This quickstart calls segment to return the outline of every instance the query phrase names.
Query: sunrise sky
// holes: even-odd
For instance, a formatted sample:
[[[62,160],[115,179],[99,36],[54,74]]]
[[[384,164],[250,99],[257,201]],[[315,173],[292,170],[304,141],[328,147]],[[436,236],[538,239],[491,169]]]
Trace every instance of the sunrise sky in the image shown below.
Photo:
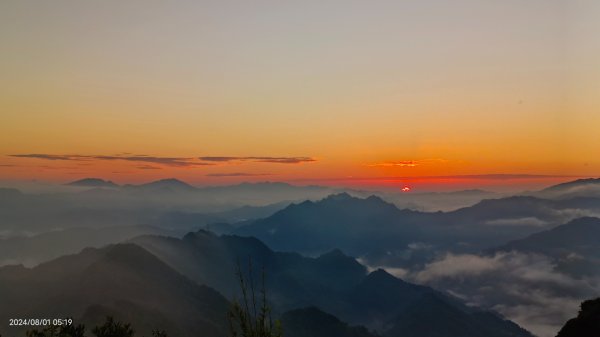
[[[0,181],[33,180],[63,182],[93,176],[124,183],[174,177],[198,184],[221,184],[245,181],[284,181],[301,184],[372,185],[475,186],[511,184],[542,184],[584,176],[597,176],[600,171],[600,44],[599,1],[589,0],[482,0],[356,1],[352,0],[286,1],[33,1],[11,0],[0,2]]]

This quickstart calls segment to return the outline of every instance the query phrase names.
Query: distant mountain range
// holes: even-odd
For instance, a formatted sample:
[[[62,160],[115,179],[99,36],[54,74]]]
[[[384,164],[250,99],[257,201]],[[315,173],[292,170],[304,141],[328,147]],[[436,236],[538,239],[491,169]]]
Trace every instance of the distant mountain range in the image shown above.
[[[563,198],[586,197],[600,197],[600,178],[588,178],[584,179],[580,179],[555,185],[532,194],[544,198],[555,198],[559,199]]]
[[[250,189],[243,193],[210,191],[198,190],[193,187],[186,187],[168,182],[167,185],[159,184],[142,187],[130,187],[108,188],[93,187],[82,190],[78,189],[72,193],[26,194],[16,189],[0,188],[0,217],[2,221],[0,236],[28,235],[73,227],[108,227],[122,225],[126,226],[143,224],[172,229],[181,229],[184,233],[190,230],[201,228],[211,223],[238,222],[267,216],[289,204],[288,199],[283,199],[263,193],[261,202],[261,192],[255,191],[258,199],[246,204],[244,199],[254,195]],[[298,196],[304,196],[300,191]]]
[[[493,250],[491,252],[506,251],[504,252],[516,251],[526,253],[532,253],[541,254],[553,258],[559,271],[578,277],[596,275],[600,276],[600,231],[600,218],[585,217],[573,220],[567,223],[548,230],[533,234],[523,239],[512,241]]]
[[[103,188],[115,188],[119,186],[111,181],[110,181],[97,178],[86,178],[75,181],[65,184],[68,186],[86,187]]]
[[[580,179],[559,184],[549,187],[542,191],[562,191],[569,190],[575,187],[579,187],[600,186],[600,178],[587,178],[583,179]]]
[[[98,227],[146,224],[160,227],[164,221],[185,231],[196,229],[212,223],[229,223],[266,217],[272,214],[278,208],[272,207],[270,211],[251,213],[241,216],[226,216],[225,212],[246,207],[265,207],[278,204],[284,206],[292,202],[317,201],[330,195],[346,192],[355,197],[368,198],[370,192],[319,186],[297,186],[284,183],[265,182],[261,183],[245,183],[227,186],[195,187],[176,179],[165,179],[145,184],[116,186],[115,183],[98,178],[87,178],[73,182],[54,193],[31,194],[12,189],[0,189],[0,217],[4,223],[0,236],[10,236],[12,232],[29,234],[72,227]],[[444,209],[446,216],[440,217],[432,215],[430,223],[442,223],[439,221],[462,221],[464,216],[470,223],[492,217],[491,224],[517,223],[522,228],[528,224],[539,227],[557,225],[578,216],[568,212],[584,208],[587,213],[578,215],[592,216],[600,212],[597,207],[600,195],[591,192],[587,195],[579,193],[574,198],[558,197],[563,194],[552,194],[552,200],[529,196],[537,200],[517,199],[510,206],[508,201],[489,202],[481,205],[478,216],[476,209],[463,206],[476,204],[484,198],[499,196],[485,191],[460,191],[445,193],[380,193],[379,197],[393,202],[402,209],[406,208],[432,214],[426,210]],[[523,232],[521,228],[504,228],[504,232],[516,231],[506,235],[506,241],[533,233],[534,228],[529,232]],[[506,216],[485,213],[495,204],[505,204]],[[173,223],[173,219],[184,219],[188,224],[192,222],[194,227],[183,228],[180,224]],[[227,226],[221,226],[220,231],[224,232]]]
[[[272,212],[263,212],[258,208],[273,209],[272,205],[277,204],[284,206],[294,201],[319,199],[340,190],[326,187],[306,186],[297,186],[281,183],[268,183],[244,184],[198,188],[175,179],[166,179],[145,184],[116,186],[114,183],[95,178],[87,178],[58,188],[56,192],[35,194],[23,193],[16,189],[0,188],[0,218],[2,222],[0,236],[9,236],[13,234],[33,234],[72,227],[104,227],[122,225],[143,225],[163,226],[162,221],[170,221],[171,214],[179,214],[193,222],[193,227],[184,228],[185,232],[199,228],[214,222],[236,222],[252,218],[269,216]],[[233,210],[238,214],[229,216],[225,213]],[[167,224],[182,228],[181,224]]]
[[[512,241],[498,248],[498,250],[508,251],[515,250],[523,252],[531,252],[538,253],[557,258],[563,258],[570,254],[576,254],[584,256],[595,257],[600,258],[600,218],[586,217],[573,220],[568,223],[537,233],[531,235],[523,239]]]
[[[323,193],[323,191],[332,192],[341,189],[335,189],[319,186],[297,186],[286,183],[276,182],[242,183],[235,185],[196,187],[175,178],[168,178],[137,185],[130,184],[118,185],[112,182],[98,178],[86,178],[65,184],[68,186],[93,187],[106,187],[108,188],[119,187],[126,190],[134,190],[156,192],[204,192],[220,194],[227,193],[255,193],[258,189],[261,193],[284,194],[301,191],[312,193]]]
[[[75,253],[86,247],[100,247],[108,244],[121,242],[137,236],[148,234],[174,236],[181,236],[190,231],[205,228],[217,233],[228,233],[236,228],[231,222],[242,224],[248,220],[267,216],[288,205],[286,202],[259,207],[255,206],[245,206],[227,211],[207,214],[190,212],[169,211],[156,215],[155,219],[147,219],[154,225],[111,225],[97,228],[93,226],[85,227],[70,227],[52,230],[32,235],[14,234],[4,237],[0,234],[0,266],[10,264],[23,264],[27,266],[33,266],[39,263],[51,260],[62,255]],[[102,213],[88,211],[73,214],[69,218],[73,218],[79,213],[79,224],[86,225],[86,216],[103,216]],[[22,196],[20,192],[14,190],[14,196]],[[121,213],[116,210],[114,215]]]
[[[124,188],[137,188],[142,190],[164,192],[168,191],[175,192],[182,192],[180,191],[189,192],[196,190],[196,188],[184,182],[173,178],[168,179],[163,179],[140,185],[125,185]]]
[[[296,201],[308,199],[314,200],[322,198],[330,194],[348,192],[355,196],[366,197],[374,193],[388,201],[392,202],[401,208],[407,208],[424,211],[451,210],[471,205],[485,198],[499,197],[496,193],[488,191],[474,189],[461,191],[439,192],[421,192],[403,193],[399,191],[388,190],[376,192],[371,192],[345,188],[338,188],[312,185],[308,186],[298,186],[280,182],[272,182],[242,183],[233,185],[213,186],[193,186],[177,179],[171,178],[135,185],[130,184],[120,185],[98,178],[86,178],[66,184],[66,186],[87,187],[90,192],[99,195],[108,193],[97,189],[119,189],[122,193],[138,193],[143,191],[155,193],[201,195],[210,198],[222,199],[226,197],[243,200],[242,205],[245,201],[248,205],[257,205],[257,201],[261,201],[268,196],[265,203],[273,203],[283,201]]]
[[[333,248],[338,247],[351,254],[365,258],[375,265],[411,265],[424,262],[435,255],[437,251],[469,252],[473,253],[539,232],[585,214],[600,213],[600,199],[579,197],[570,199],[550,200],[527,196],[519,196],[497,199],[484,200],[472,206],[449,212],[420,212],[400,209],[378,197],[373,196],[363,199],[344,193],[330,196],[317,202],[309,201],[291,205],[266,218],[249,222],[232,232],[238,235],[257,237],[276,250],[286,250],[312,254],[318,254]]]
[[[444,251],[476,253],[562,224],[581,216],[600,216],[600,198],[591,196],[548,199],[531,196],[520,196],[483,200],[471,206],[447,212],[426,212],[401,209],[377,196],[361,198],[347,193],[332,194],[320,200],[298,202],[292,205],[288,201],[252,206],[232,207],[230,202],[238,203],[264,195],[265,200],[287,196],[326,195],[331,189],[315,186],[295,186],[282,183],[247,183],[229,186],[197,188],[176,179],[167,179],[141,185],[112,188],[96,187],[104,183],[113,184],[100,179],[88,178],[77,182],[95,186],[72,193],[43,194],[37,195],[25,194],[13,189],[0,189],[0,215],[3,225],[0,237],[12,251],[0,259],[0,264],[10,262],[23,262],[29,265],[41,261],[45,245],[41,240],[38,250],[28,251],[27,244],[21,246],[18,242],[34,242],[11,237],[48,232],[54,233],[50,237],[67,242],[70,228],[110,228],[143,224],[137,234],[157,234],[151,228],[161,230],[170,235],[182,235],[191,230],[206,228],[216,232],[258,237],[274,249],[316,255],[338,247],[355,256],[359,256],[371,265],[406,267],[425,263]],[[49,254],[47,260],[61,253],[73,253],[82,247],[119,242],[133,235],[113,235],[111,240],[99,241],[90,236],[83,237],[77,245],[69,243]],[[569,186],[594,185],[598,180],[592,179],[563,184]],[[483,195],[484,191],[463,191],[451,195]],[[237,201],[227,201],[231,196]]]
[[[87,228],[83,227],[52,231],[32,236],[22,236],[2,239],[0,237],[0,266],[10,264],[22,264],[28,266],[33,266],[46,261],[52,260],[63,255],[72,254],[78,252],[87,247],[101,247],[112,243],[116,243],[130,239],[134,237],[146,234],[165,235],[173,235],[172,231],[152,226],[140,225],[135,225],[131,226],[114,226],[102,228]]]

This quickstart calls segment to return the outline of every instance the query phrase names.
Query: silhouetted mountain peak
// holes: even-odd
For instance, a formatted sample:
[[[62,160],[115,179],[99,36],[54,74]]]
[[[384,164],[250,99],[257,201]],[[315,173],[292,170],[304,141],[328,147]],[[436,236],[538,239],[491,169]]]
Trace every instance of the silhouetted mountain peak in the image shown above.
[[[377,196],[373,195],[363,199],[364,198],[355,197],[345,192],[341,192],[343,193],[333,194],[313,204],[324,206],[332,205],[337,206],[344,206],[354,205],[354,207],[360,207],[367,208],[373,210],[389,210],[398,211],[397,207],[393,204],[389,203]]]
[[[235,253],[236,256],[253,256],[260,260],[263,262],[272,257],[274,253],[268,246],[258,239],[254,237],[245,237],[234,235],[224,235],[220,237],[221,241],[227,245],[231,251]]]
[[[447,214],[468,214],[472,217],[477,217],[486,218],[491,215],[512,214],[531,214],[533,209],[547,208],[550,201],[532,196],[513,196],[505,198],[489,199],[484,199],[472,206],[458,209]]]
[[[173,189],[180,190],[195,190],[196,188],[180,180],[173,178],[166,178],[168,179],[163,179],[155,181],[145,184],[138,186],[145,188]]]
[[[600,185],[600,178],[586,178],[584,179],[580,179],[563,183],[548,187],[542,191],[558,191],[569,188],[574,187],[589,185]]]
[[[366,200],[371,202],[386,203],[383,199],[379,197],[374,195],[370,195]]]
[[[371,283],[376,284],[391,283],[391,282],[395,283],[401,280],[397,278],[390,274],[386,271],[383,269],[379,268],[367,275],[364,281],[364,283]]]
[[[109,180],[105,180],[98,178],[86,178],[78,180],[65,184],[69,186],[91,187],[102,187],[113,188],[118,187],[118,185]]]
[[[321,255],[316,259],[319,263],[319,264],[325,268],[333,269],[335,274],[336,273],[341,276],[343,275],[350,281],[350,279],[355,279],[357,283],[364,277],[367,271],[365,266],[359,263],[356,259],[345,254],[339,249],[334,249]]]
[[[297,204],[290,204],[293,205],[310,205],[314,204],[314,202],[310,200],[306,200],[304,201],[303,201]]]
[[[119,261],[119,263],[134,265],[138,267],[142,267],[143,262],[149,259],[153,260],[157,258],[143,248],[135,244],[131,243],[120,243],[108,247],[105,256],[109,259],[115,261]]]
[[[343,193],[339,193],[330,195],[321,201],[343,201],[356,199],[358,199],[351,196],[351,195],[346,192],[341,192]]]
[[[561,259],[572,254],[577,254],[589,258],[591,262],[595,258],[600,257],[600,244],[597,238],[600,237],[600,219],[592,217],[583,217],[571,221],[567,223],[554,228],[533,234],[522,239],[509,242],[494,251],[513,251],[532,252],[544,254],[557,259]],[[581,267],[573,267],[572,272],[578,271],[585,274],[598,269],[583,266]],[[563,261],[567,263],[568,259]]]
[[[383,228],[391,226],[391,222],[398,221],[405,216],[411,216],[414,211],[401,211],[395,205],[388,203],[377,197],[365,199],[353,197],[346,192],[329,196],[319,201],[293,204],[269,217],[257,220],[248,225],[237,228],[233,233],[246,236],[254,236],[266,242],[272,248],[276,250],[289,250],[302,252],[321,253],[335,248],[339,248],[358,256],[363,252],[356,252],[355,248],[362,245],[355,243],[347,245],[349,238],[361,238],[377,236],[380,232],[372,230],[376,227]],[[394,227],[394,231],[405,233],[419,231],[414,227],[407,225]]]
[[[333,259],[344,258],[348,258],[348,256],[343,253],[340,249],[335,248],[335,249],[332,250],[323,254],[318,257],[320,259]]]
[[[182,181],[175,178],[168,178],[159,180],[149,183],[150,184],[157,185],[161,185],[180,186],[186,186],[191,187],[190,185]]]
[[[100,249],[87,249],[78,254],[63,257],[27,270],[0,268],[0,281],[6,289],[11,289],[11,293],[7,295],[3,292],[0,319],[5,320],[7,316],[14,314],[10,310],[29,313],[34,316],[42,315],[49,312],[65,312],[85,325],[94,325],[106,316],[123,317],[134,326],[139,335],[150,335],[151,330],[156,328],[167,329],[171,335],[183,337],[198,336],[224,336],[226,332],[226,319],[224,313],[228,307],[228,302],[224,297],[211,288],[199,285],[177,271],[153,254],[138,245],[129,243],[107,246]],[[7,331],[0,325],[0,331],[4,336]],[[10,335],[25,335],[11,330]],[[198,319],[189,320],[190,316]],[[19,296],[21,292],[27,296]],[[96,308],[100,310],[94,314]]]
[[[205,245],[212,245],[215,241],[219,241],[219,236],[218,236],[212,232],[204,230],[198,230],[200,231],[186,233],[182,239],[182,241],[195,244],[200,246]]]
[[[399,293],[402,293],[407,291],[412,292],[430,291],[430,288],[409,283],[392,275],[383,269],[380,268],[368,274],[363,280],[360,285],[361,288],[374,290],[380,294],[387,294],[390,298],[395,296]]]
[[[595,238],[595,233],[600,233],[600,218],[590,217],[582,217],[572,220],[567,223],[548,230],[533,234],[529,238],[548,238],[553,237],[558,242],[564,240],[566,244],[571,243],[567,238],[573,239],[575,237],[588,240],[591,236]],[[526,238],[518,241],[524,241],[528,239]]]
[[[560,226],[554,229],[562,228],[581,229],[587,229],[600,228],[600,218],[592,217],[583,217],[572,220],[566,224]]]
[[[214,233],[208,230],[201,229],[195,232],[190,232],[185,235],[187,238],[187,236],[200,237],[208,237],[213,238],[218,236]]]
[[[23,195],[23,194],[20,190],[13,188],[0,188],[0,197],[14,197]]]

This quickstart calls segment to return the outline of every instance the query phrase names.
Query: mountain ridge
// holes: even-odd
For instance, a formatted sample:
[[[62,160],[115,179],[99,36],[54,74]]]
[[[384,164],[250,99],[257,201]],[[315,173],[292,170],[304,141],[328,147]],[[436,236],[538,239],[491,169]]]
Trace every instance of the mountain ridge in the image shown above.
[[[399,334],[387,334],[389,328],[400,314],[405,314],[410,305],[419,305],[425,295],[434,296],[450,306],[453,313],[466,313],[462,317],[466,320],[472,320],[472,311],[477,312],[438,292],[431,288],[408,283],[382,270],[367,273],[366,268],[340,250],[333,250],[315,258],[308,258],[295,253],[275,252],[258,239],[229,235],[218,236],[206,231],[198,231],[187,235],[180,239],[146,236],[134,239],[133,242],[147,249],[172,267],[196,282],[206,284],[225,294],[235,295],[235,284],[227,284],[231,274],[236,268],[238,262],[243,269],[249,259],[258,270],[263,268],[267,276],[266,285],[276,313],[314,306],[337,317],[342,321],[376,330],[386,336],[395,337]],[[530,336],[525,330],[499,319],[493,322],[503,327],[512,334],[486,332],[488,337]],[[223,269],[232,272],[222,274]],[[464,323],[470,326],[475,323]],[[437,321],[437,317],[430,320]],[[447,335],[451,337],[460,335]]]
[[[77,180],[66,184],[64,184],[68,186],[89,187],[93,187],[112,188],[116,188],[120,186],[118,185],[113,182],[109,180],[105,180],[98,178],[84,178],[79,180]]]

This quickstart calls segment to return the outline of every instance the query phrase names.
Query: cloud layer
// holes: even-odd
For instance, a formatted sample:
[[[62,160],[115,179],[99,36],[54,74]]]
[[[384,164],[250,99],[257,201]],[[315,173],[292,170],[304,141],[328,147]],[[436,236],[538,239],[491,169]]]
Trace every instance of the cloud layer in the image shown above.
[[[316,159],[309,157],[278,157],[256,156],[247,156],[243,157],[227,156],[213,157],[215,156],[193,157],[171,157],[153,156],[129,154],[109,155],[54,154],[50,154],[30,153],[31,154],[13,154],[8,156],[15,158],[25,158],[55,161],[92,161],[96,160],[105,161],[115,161],[115,160],[149,164],[153,164],[170,167],[183,167],[210,166],[235,162],[252,162],[282,164],[297,164],[315,162]],[[137,168],[144,169],[155,169],[159,167],[141,165]]]
[[[369,164],[367,164],[367,166],[372,167],[415,167],[419,165],[419,161],[407,160],[405,161],[397,161],[381,162]]]
[[[449,160],[438,158],[432,159],[408,160],[387,161],[374,163],[366,164],[366,166],[373,167],[414,167],[422,165],[440,163],[445,163]]]
[[[94,160],[113,161],[115,160],[157,164],[166,166],[181,167],[198,166],[213,165],[210,163],[204,163],[196,161],[192,158],[180,157],[163,157],[140,155],[63,155],[41,154],[15,154],[9,156],[19,158],[28,158],[58,161],[90,161]]]
[[[542,255],[511,252],[504,252],[489,256],[466,254],[447,254],[418,271],[414,271],[406,276],[410,280],[442,289],[446,289],[452,294],[474,305],[495,310],[541,337],[555,336],[558,330],[568,319],[576,314],[579,303],[583,300],[596,296],[600,290],[600,280],[596,278],[575,278],[557,271],[551,259]]]
[[[245,161],[256,162],[268,163],[287,164],[298,164],[302,163],[315,162],[316,159],[309,157],[276,157],[254,156],[206,156],[202,157],[199,157],[200,160],[208,162],[241,162]]]

